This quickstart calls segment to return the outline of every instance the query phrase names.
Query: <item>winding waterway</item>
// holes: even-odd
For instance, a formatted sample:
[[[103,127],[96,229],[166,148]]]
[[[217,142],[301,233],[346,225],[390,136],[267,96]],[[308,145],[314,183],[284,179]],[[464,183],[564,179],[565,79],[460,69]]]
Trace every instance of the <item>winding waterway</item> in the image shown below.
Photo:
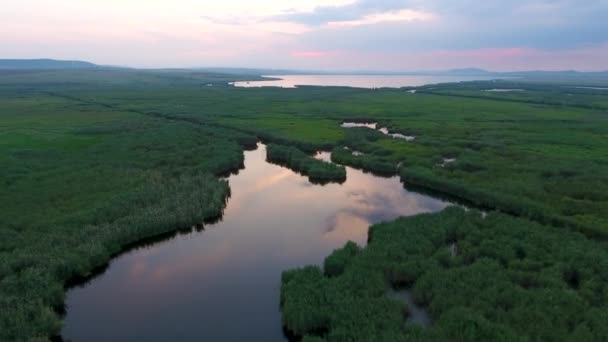
[[[279,304],[280,277],[283,270],[308,264],[320,264],[326,256],[349,240],[366,245],[368,225],[402,216],[439,211],[450,203],[406,190],[397,177],[383,178],[347,167],[347,180],[343,184],[313,185],[304,177],[288,169],[267,162],[265,146],[260,144],[256,150],[245,152],[245,169],[228,178],[232,193],[221,221],[159,242],[134,249],[115,258],[104,272],[85,284],[70,289],[67,294],[65,320],[62,335],[64,340],[79,341],[242,341],[283,341]],[[329,159],[329,154],[320,154],[319,158]]]

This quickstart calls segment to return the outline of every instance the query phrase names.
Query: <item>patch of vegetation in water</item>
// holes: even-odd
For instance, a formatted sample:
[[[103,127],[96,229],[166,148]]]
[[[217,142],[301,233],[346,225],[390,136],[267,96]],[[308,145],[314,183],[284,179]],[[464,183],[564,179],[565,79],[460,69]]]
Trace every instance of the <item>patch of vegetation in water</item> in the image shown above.
[[[346,179],[346,169],[342,166],[317,159],[292,146],[284,146],[270,143],[267,147],[267,157],[268,161],[282,165],[284,165],[309,177],[312,182],[322,183],[331,182],[344,182]]]
[[[569,340],[602,341],[608,334],[608,253],[605,247],[577,233],[494,212],[483,218],[480,212],[451,207],[438,214],[426,214],[371,226],[368,247],[360,248],[351,243],[336,251],[326,259],[323,270],[315,265],[283,272],[281,291],[281,305],[285,328],[298,336],[308,336],[327,341],[474,341]],[[427,309],[432,317],[432,325],[426,328],[404,323],[409,312],[402,302],[389,298],[386,294],[386,287],[410,288],[417,303]],[[451,246],[458,245],[458,254],[451,254]]]
[[[382,158],[368,153],[362,154],[362,152],[354,153],[349,150],[345,150],[338,147],[333,150],[331,157],[333,162],[343,165],[348,165],[352,167],[370,172],[380,176],[394,176],[397,172],[397,166],[391,162],[389,162]]]

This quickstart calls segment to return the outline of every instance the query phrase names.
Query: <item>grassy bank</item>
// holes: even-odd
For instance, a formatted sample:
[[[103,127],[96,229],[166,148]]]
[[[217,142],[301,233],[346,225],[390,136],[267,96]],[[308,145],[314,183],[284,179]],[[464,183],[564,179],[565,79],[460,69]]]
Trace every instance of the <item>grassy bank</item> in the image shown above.
[[[230,192],[227,182],[218,180],[217,176],[239,168],[243,163],[242,149],[231,131],[207,128],[199,125],[147,117],[101,106],[87,105],[57,97],[45,95],[37,90],[11,90],[5,88],[1,92],[0,178],[4,191],[0,192],[0,205],[3,209],[0,223],[0,341],[43,340],[60,332],[61,321],[54,309],[63,306],[64,284],[72,278],[85,276],[95,268],[106,263],[125,246],[145,238],[189,227],[221,214]]]
[[[608,264],[608,254],[605,247],[579,234],[492,212],[484,219],[478,211],[464,211],[453,206],[438,214],[405,218],[371,227],[369,246],[361,249],[350,243],[327,258],[323,269],[313,266],[285,272],[282,279],[281,298],[283,321],[287,329],[296,335],[330,341],[473,341],[571,340],[601,341],[607,336]],[[416,303],[428,312],[433,322],[428,328],[408,322],[408,306],[387,296],[387,287],[412,291]]]

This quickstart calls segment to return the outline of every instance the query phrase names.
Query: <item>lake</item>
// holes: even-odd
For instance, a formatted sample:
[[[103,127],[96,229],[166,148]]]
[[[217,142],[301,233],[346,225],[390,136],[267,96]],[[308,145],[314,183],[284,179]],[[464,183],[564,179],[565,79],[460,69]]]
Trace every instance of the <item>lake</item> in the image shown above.
[[[482,76],[436,76],[414,75],[266,75],[263,77],[276,78],[280,78],[280,80],[234,82],[233,85],[237,87],[272,87],[293,88],[299,86],[341,86],[361,88],[380,88],[385,87],[389,88],[412,87],[432,84],[456,82],[497,79],[496,77]]]
[[[260,143],[255,151],[245,151],[245,168],[228,179],[232,192],[221,221],[174,235],[163,240],[135,248],[113,259],[106,270],[86,283],[69,289],[66,299],[66,314],[62,334],[63,340],[84,341],[243,341],[284,341],[279,305],[280,276],[284,270],[309,264],[320,264],[327,255],[350,240],[366,245],[369,225],[398,217],[439,211],[448,206],[447,202],[407,190],[397,177],[383,178],[347,167],[347,180],[342,184],[314,185],[307,178],[288,169],[266,162],[266,146]],[[319,153],[318,159],[330,160],[330,153]]]

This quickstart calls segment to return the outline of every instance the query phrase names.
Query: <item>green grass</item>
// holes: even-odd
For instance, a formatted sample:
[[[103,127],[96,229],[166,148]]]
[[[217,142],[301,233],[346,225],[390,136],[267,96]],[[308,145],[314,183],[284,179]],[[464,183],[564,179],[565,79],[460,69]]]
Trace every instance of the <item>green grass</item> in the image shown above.
[[[426,214],[374,226],[370,230],[370,244],[362,250],[351,243],[336,251],[325,260],[324,272],[315,265],[285,272],[282,277],[281,298],[283,321],[287,329],[298,336],[316,337],[328,341],[566,341],[603,341],[608,334],[608,286],[608,253],[603,245],[590,240],[579,234],[492,212],[484,219],[478,211],[465,212],[459,208],[451,207],[438,214]],[[417,304],[427,310],[433,321],[428,328],[407,322],[408,305],[387,296],[387,288],[411,291]]]
[[[254,133],[262,135],[269,135],[277,138],[281,138],[302,143],[311,143],[317,145],[327,145],[329,146],[337,144],[343,140],[345,136],[345,132],[339,127],[339,123],[335,120],[302,118],[286,115],[276,115],[274,116],[263,116],[252,118],[223,118],[217,121],[225,125],[245,130],[249,130],[253,127],[255,127]]]
[[[343,152],[335,161],[388,174],[400,163],[404,166],[401,172],[409,182],[415,182],[420,170],[442,184],[455,183],[489,193],[502,193],[539,206],[547,204],[546,220],[564,225],[581,225],[583,230],[606,234],[608,224],[608,211],[590,208],[605,207],[606,203],[593,193],[585,197],[597,199],[588,202],[585,210],[574,211],[566,198],[552,194],[550,183],[557,180],[547,180],[542,176],[548,167],[577,169],[577,174],[567,178],[577,188],[593,179],[593,188],[600,191],[606,187],[606,141],[608,117],[603,109],[581,107],[574,103],[542,103],[524,98],[517,101],[495,98],[473,98],[447,95],[469,84],[441,86],[442,92],[409,94],[399,90],[374,91],[357,89],[307,87],[300,89],[185,89],[179,92],[165,89],[154,91],[154,98],[146,98],[141,91],[131,94],[127,91],[120,100],[128,107],[145,112],[161,112],[170,116],[208,124],[235,128],[281,144],[294,144],[306,151],[347,147],[372,153],[360,158],[348,158]],[[342,120],[365,119],[377,121],[395,131],[416,135],[417,139],[410,143],[385,137],[354,134],[337,126]],[[534,93],[539,98],[555,93],[557,85],[534,85]],[[441,186],[445,189],[434,189],[473,202],[480,200],[449,190],[450,186]],[[457,162],[446,168],[437,167],[445,156],[457,157]],[[589,91],[576,88],[575,98],[587,96]],[[497,87],[492,82],[475,83],[478,88]],[[117,100],[107,97],[102,102],[115,104]],[[486,204],[497,209],[503,204],[496,202]],[[516,87],[520,85],[505,82],[502,87]],[[96,100],[105,98],[97,93]],[[603,95],[592,92],[595,97]],[[90,97],[82,96],[86,102]]]
[[[63,287],[71,278],[88,274],[128,243],[192,225],[220,213],[230,189],[217,176],[243,165],[243,148],[252,146],[259,139],[298,150],[308,158],[317,149],[331,150],[335,162],[386,175],[400,175],[408,186],[419,186],[478,205],[536,221],[514,221],[529,229],[542,231],[542,235],[583,233],[590,239],[579,243],[595,251],[608,236],[608,93],[570,87],[577,84],[518,81],[480,82],[421,87],[415,95],[398,89],[371,90],[344,88],[303,87],[298,89],[232,88],[225,83],[248,77],[179,70],[151,71],[104,69],[87,71],[0,71],[0,185],[0,202],[0,340],[46,339],[59,331],[60,321],[53,309],[63,304]],[[491,333],[501,323],[469,306],[449,315],[444,308],[433,314],[451,324],[464,324],[458,317],[466,317]],[[340,128],[341,121],[363,119],[377,122],[390,130],[417,136],[410,142],[391,138],[370,130]],[[402,313],[402,308],[389,300],[381,300],[381,316],[374,301],[357,302],[366,315],[386,317],[388,333],[393,331],[390,315]],[[374,293],[386,281],[383,276],[351,282]],[[501,87],[527,89],[524,93],[487,93],[479,90]],[[583,323],[594,335],[597,319],[582,313]],[[370,337],[378,327],[370,323],[353,330]],[[489,229],[476,232],[489,242],[498,241]],[[547,263],[559,264],[561,255],[543,254]],[[491,263],[482,264],[479,272],[501,272]],[[352,318],[348,310],[339,312],[346,325]],[[334,269],[340,270],[347,257],[338,257]],[[455,158],[456,162],[441,166],[443,158]],[[326,278],[313,269],[310,277]],[[352,150],[364,152],[363,156],[352,156]],[[575,235],[559,235],[567,240]]]
[[[237,142],[239,134],[221,129],[211,129],[188,123],[144,116],[101,106],[86,105],[59,97],[39,94],[41,87],[31,91],[1,92],[0,131],[0,182],[5,190],[0,193],[0,205],[3,209],[0,227],[0,340],[44,340],[60,331],[60,319],[53,309],[63,305],[63,286],[72,278],[85,276],[95,268],[105,263],[124,246],[147,237],[188,227],[220,214],[229,193],[228,183],[218,180],[217,175],[240,167],[243,161],[242,148]]]

